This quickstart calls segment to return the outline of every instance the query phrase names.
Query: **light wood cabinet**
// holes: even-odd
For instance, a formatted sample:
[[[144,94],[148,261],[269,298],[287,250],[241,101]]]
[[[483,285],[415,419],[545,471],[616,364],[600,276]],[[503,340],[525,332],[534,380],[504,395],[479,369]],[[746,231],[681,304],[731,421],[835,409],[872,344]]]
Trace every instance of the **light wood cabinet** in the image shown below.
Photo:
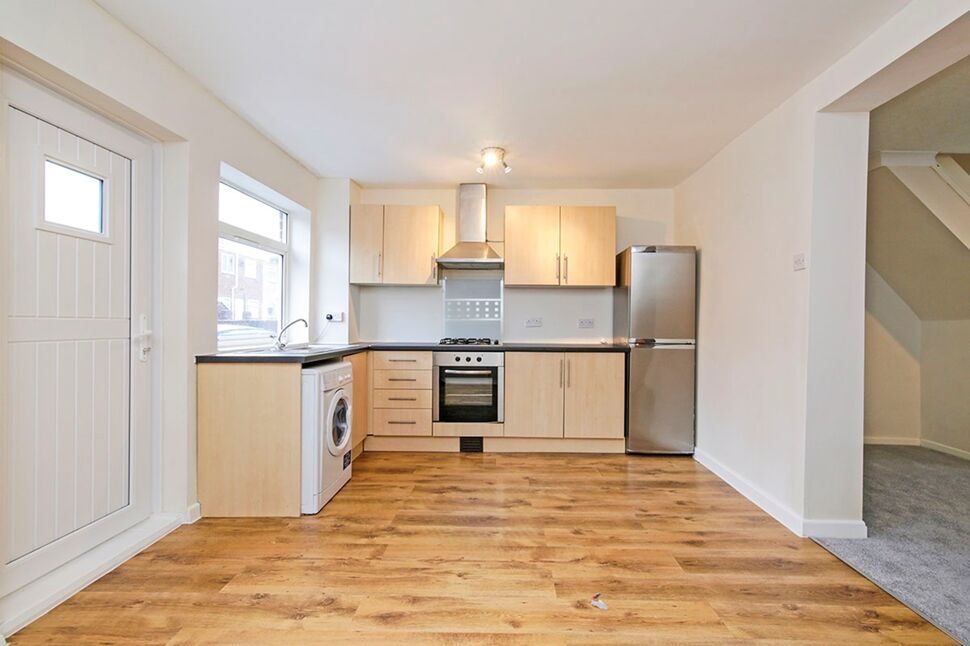
[[[428,409],[374,409],[374,434],[384,436],[432,436],[432,410]]]
[[[432,370],[432,354],[427,351],[375,351],[373,353],[374,368],[380,370],[400,369],[413,370]]]
[[[564,367],[564,354],[555,352],[507,352],[505,356],[505,410],[504,433],[506,437],[563,437]]]
[[[437,257],[440,251],[442,212],[438,205],[422,206],[378,205],[354,205],[351,209],[350,232],[350,282],[356,284],[433,285],[437,283]]]
[[[371,401],[371,434],[375,437],[419,437],[432,435],[432,353],[428,351],[373,351],[371,363],[372,380]]]
[[[560,284],[560,210],[558,206],[508,206],[505,210],[505,238],[504,243],[505,285],[555,286]]]
[[[351,283],[364,284],[381,284],[381,276],[384,233],[384,205],[367,205],[355,205],[351,206],[350,229],[350,256],[349,275]]]
[[[615,261],[616,227],[615,207],[507,206],[505,212],[505,238],[504,242],[505,284],[511,286],[613,286],[615,282]]]
[[[505,360],[505,437],[544,438],[622,439],[624,435],[625,401],[625,356],[619,352],[573,353],[538,352],[534,353],[507,352]]]
[[[616,220],[614,207],[573,207],[563,206],[560,210],[560,251],[562,258],[561,284],[567,286],[611,286],[615,284],[615,266]]]
[[[370,399],[371,390],[369,380],[370,373],[369,366],[370,352],[361,352],[345,358],[352,365],[353,373],[353,397],[352,438],[351,443],[352,447],[357,447],[366,437],[368,433],[371,404]]]
[[[432,285],[437,283],[437,259],[440,249],[440,231],[442,212],[438,206],[411,206],[385,205],[384,210],[384,263],[382,279],[383,284],[412,285]]]
[[[622,439],[624,435],[625,401],[625,357],[624,353],[565,353],[564,438]]]

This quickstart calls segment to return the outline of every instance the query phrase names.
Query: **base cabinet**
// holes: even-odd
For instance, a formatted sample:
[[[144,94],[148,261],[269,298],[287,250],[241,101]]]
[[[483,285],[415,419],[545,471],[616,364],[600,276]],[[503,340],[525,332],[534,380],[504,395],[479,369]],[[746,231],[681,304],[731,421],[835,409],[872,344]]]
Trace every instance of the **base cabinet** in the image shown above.
[[[625,368],[625,355],[618,352],[568,353],[547,352],[521,353],[506,353],[506,370],[505,437],[531,438],[624,439]]]

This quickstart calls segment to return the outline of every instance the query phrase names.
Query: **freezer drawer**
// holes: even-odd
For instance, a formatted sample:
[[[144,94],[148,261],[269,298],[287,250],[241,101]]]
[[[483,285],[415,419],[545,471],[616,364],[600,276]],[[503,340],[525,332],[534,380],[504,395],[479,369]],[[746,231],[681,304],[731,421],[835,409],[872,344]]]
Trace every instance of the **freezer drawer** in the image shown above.
[[[640,346],[632,348],[630,355],[629,397],[627,453],[693,453],[695,433],[695,368],[696,350],[693,344],[659,346]]]

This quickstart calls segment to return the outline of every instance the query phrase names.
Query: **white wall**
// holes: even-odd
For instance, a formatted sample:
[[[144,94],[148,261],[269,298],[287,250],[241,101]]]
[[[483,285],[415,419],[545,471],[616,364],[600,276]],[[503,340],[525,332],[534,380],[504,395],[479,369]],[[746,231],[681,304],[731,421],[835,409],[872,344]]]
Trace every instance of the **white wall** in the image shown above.
[[[700,246],[700,295],[698,337],[698,458],[799,534],[860,536],[866,532],[861,517],[863,386],[866,151],[867,111],[965,55],[966,22],[940,35],[946,46],[916,48],[967,12],[966,1],[914,0],[863,43],[728,145],[720,153],[675,189],[676,242]],[[858,114],[819,115],[819,111],[852,92],[842,104]],[[792,272],[792,258],[795,253],[808,253],[809,270]],[[909,53],[904,65],[889,67]]]
[[[226,107],[176,65],[88,0],[7,0],[0,5],[0,33],[4,54],[65,84],[83,100],[166,142],[161,174],[163,183],[161,235],[162,265],[161,289],[162,309],[154,322],[162,345],[154,360],[162,362],[162,509],[182,513],[196,501],[195,369],[193,355],[216,350],[217,212],[220,163],[225,162],[298,203],[311,208],[315,202],[317,178]]]
[[[957,454],[965,458],[970,458],[970,320],[950,321],[924,321],[922,327],[922,442],[924,446]]]
[[[920,373],[922,324],[914,312],[873,268],[867,265],[866,270],[865,371],[865,408],[864,429],[865,441],[874,443],[919,444],[921,415],[920,406],[921,392]]]
[[[506,205],[543,204],[617,206],[617,251],[633,244],[669,244],[673,237],[673,191],[665,189],[503,189],[490,187],[487,192],[487,237],[500,251],[504,236],[504,210]],[[503,339],[507,341],[556,341],[595,342],[612,336],[612,292],[608,289],[543,289],[514,287],[505,289],[505,303]],[[412,288],[362,287],[353,289],[352,308],[358,308],[360,326],[358,340],[435,340],[441,336],[441,290],[433,287]],[[444,211],[443,248],[448,249],[455,242],[457,190],[457,186],[450,188],[362,188],[360,203],[387,204],[438,204]],[[543,318],[542,328],[525,328],[525,318]],[[595,328],[578,329],[579,317],[595,319]]]

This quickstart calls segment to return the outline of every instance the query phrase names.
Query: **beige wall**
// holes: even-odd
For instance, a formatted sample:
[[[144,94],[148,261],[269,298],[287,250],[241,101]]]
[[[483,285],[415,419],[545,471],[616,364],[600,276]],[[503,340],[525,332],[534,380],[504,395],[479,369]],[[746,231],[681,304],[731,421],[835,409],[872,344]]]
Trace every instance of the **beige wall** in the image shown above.
[[[884,279],[871,266],[866,267],[865,380],[864,425],[865,441],[875,443],[918,444],[920,437],[921,368],[920,363],[922,324],[915,314]]]
[[[922,400],[922,440],[925,446],[958,454],[970,459],[970,320],[953,321],[924,321],[922,328],[922,360],[921,364]]]

